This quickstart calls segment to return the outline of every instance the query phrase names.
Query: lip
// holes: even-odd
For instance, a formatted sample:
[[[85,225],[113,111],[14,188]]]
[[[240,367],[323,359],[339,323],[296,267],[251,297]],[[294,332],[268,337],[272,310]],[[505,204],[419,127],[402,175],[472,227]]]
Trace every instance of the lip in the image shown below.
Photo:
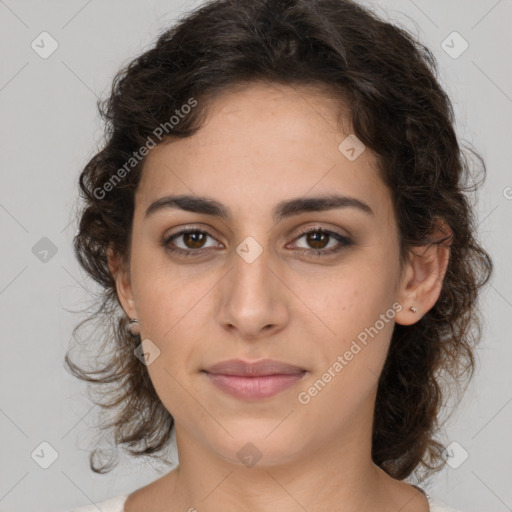
[[[291,387],[303,378],[307,371],[301,368],[274,360],[266,359],[251,363],[238,359],[220,362],[203,371],[211,382],[220,390],[236,398],[254,400],[271,397]]]
[[[275,375],[288,375],[302,373],[305,369],[276,360],[270,359],[265,359],[253,362],[249,362],[239,359],[232,359],[220,362],[205,369],[205,371],[211,374],[218,374],[240,376],[247,377]]]

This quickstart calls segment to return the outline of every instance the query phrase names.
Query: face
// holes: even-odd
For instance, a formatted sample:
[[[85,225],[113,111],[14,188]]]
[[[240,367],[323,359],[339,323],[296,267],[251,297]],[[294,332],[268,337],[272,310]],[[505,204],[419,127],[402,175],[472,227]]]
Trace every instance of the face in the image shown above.
[[[154,147],[147,157],[136,195],[129,274],[118,280],[118,292],[127,315],[139,319],[142,340],[151,340],[148,351],[161,351],[147,369],[159,397],[175,419],[177,436],[193,438],[197,444],[225,460],[242,465],[240,454],[251,442],[258,449],[259,465],[270,465],[309,456],[338,442],[361,442],[361,436],[369,437],[377,384],[399,313],[404,284],[399,263],[399,242],[391,195],[378,174],[376,162],[368,147],[354,161],[352,152],[338,149],[351,130],[342,126],[339,101],[314,88],[255,85],[220,95],[212,104],[207,121],[194,136]],[[229,358],[253,361],[270,358],[304,370],[297,378],[285,377],[286,387],[267,396],[235,396],[219,388],[204,370]],[[172,205],[148,208],[163,197],[185,195],[215,201],[226,216],[220,216],[218,211]],[[350,201],[320,207],[310,212],[306,200],[336,195],[350,197]],[[282,206],[297,199],[296,208]]]

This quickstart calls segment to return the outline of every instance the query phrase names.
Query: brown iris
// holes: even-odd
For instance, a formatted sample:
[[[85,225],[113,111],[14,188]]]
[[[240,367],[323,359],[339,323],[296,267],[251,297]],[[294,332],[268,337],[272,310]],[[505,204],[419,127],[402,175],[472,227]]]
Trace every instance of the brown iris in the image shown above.
[[[311,247],[318,249],[321,249],[325,247],[327,243],[329,238],[330,238],[328,234],[321,231],[313,231],[306,234],[307,240]]]
[[[201,248],[204,244],[205,240],[208,235],[204,233],[198,232],[190,232],[182,234],[185,245],[190,248],[193,249]],[[192,245],[189,245],[189,241],[191,241]]]

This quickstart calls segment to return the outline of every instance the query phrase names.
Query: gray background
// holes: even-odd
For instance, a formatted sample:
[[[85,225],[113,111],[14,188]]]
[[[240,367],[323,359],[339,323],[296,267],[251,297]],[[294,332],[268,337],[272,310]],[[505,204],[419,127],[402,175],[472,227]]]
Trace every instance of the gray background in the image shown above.
[[[86,396],[85,385],[63,370],[63,358],[74,326],[83,316],[73,313],[89,301],[95,288],[84,276],[73,257],[71,241],[76,228],[74,221],[78,174],[100,143],[103,131],[96,112],[97,97],[105,97],[117,69],[149,46],[159,32],[178,15],[201,2],[100,0],[39,1],[0,0],[0,43],[1,47],[0,86],[0,219],[1,233],[0,312],[2,341],[0,423],[0,509],[5,512],[63,510],[129,492],[157,478],[159,466],[120,455],[120,465],[108,475],[100,476],[89,471],[88,454],[95,434],[94,421],[97,409]],[[459,443],[451,458],[453,467],[449,466],[424,485],[430,493],[462,511],[512,511],[512,453],[510,435],[512,420],[512,350],[508,322],[512,312],[512,273],[510,269],[512,210],[512,176],[509,160],[512,130],[511,32],[512,8],[511,0],[385,0],[376,7],[380,14],[408,28],[433,50],[439,62],[441,79],[455,105],[458,135],[474,145],[486,160],[489,174],[476,202],[480,239],[495,261],[495,275],[481,298],[485,322],[476,375],[442,439],[444,444]],[[43,30],[49,32],[60,46],[45,60],[30,47]],[[45,440],[59,453],[56,461],[43,470],[30,455]],[[455,30],[469,43],[469,48],[455,60],[440,45]],[[45,236],[58,248],[55,256],[50,252],[45,263],[32,250]]]

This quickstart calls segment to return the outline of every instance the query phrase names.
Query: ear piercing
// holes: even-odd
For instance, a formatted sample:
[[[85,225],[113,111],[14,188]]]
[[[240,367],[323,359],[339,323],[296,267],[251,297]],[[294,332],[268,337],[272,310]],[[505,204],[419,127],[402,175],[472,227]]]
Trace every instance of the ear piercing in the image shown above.
[[[410,310],[414,313],[418,312],[417,311],[416,307],[412,306],[411,305]]]
[[[130,318],[129,320],[128,331],[131,335],[136,336],[140,334],[140,330],[138,320],[135,318]]]

